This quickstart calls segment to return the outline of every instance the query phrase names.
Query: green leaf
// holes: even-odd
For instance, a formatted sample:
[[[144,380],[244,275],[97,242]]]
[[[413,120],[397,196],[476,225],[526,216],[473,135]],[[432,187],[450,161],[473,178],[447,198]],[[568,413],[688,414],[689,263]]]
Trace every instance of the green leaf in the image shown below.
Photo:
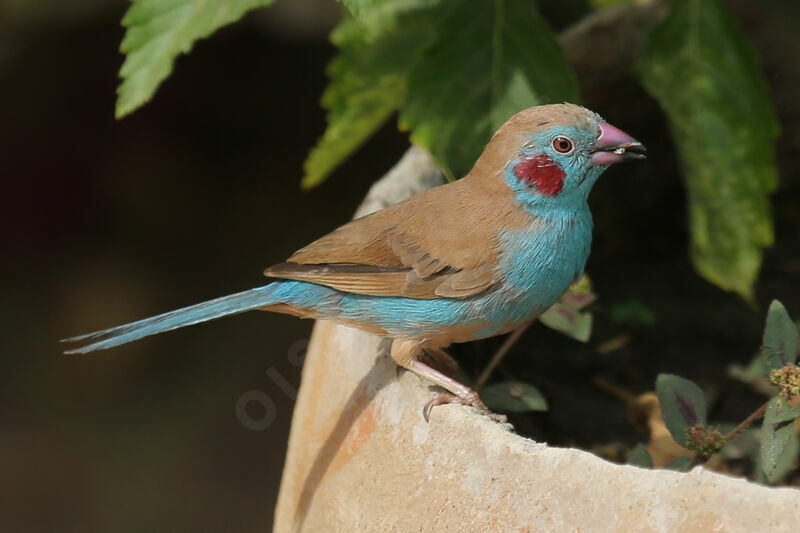
[[[782,411],[781,398],[775,397],[769,403],[764,419],[762,430],[762,440],[760,452],[761,466],[768,481],[775,482],[785,474],[796,459],[800,450],[797,437],[794,431],[794,421],[783,421],[786,411]]]
[[[668,116],[683,163],[689,202],[692,261],[700,274],[723,289],[735,291],[752,301],[753,284],[758,274],[764,248],[773,243],[773,230],[768,194],[775,188],[777,181],[774,147],[779,127],[768,97],[768,93],[754,57],[736,25],[718,0],[678,0],[666,20],[652,30],[636,69],[645,87],[658,101]]]
[[[537,389],[531,385],[519,382],[503,382],[490,385],[486,387],[482,390],[480,395],[486,406],[493,410],[504,412],[514,412],[547,411],[547,404],[545,399]]]
[[[571,307],[576,310],[581,310],[597,300],[597,296],[593,291],[591,280],[585,273],[577,282],[573,283],[561,297],[559,301]]]
[[[340,0],[346,7],[353,17],[359,20],[367,19],[368,13],[378,7],[382,7],[383,4],[391,3],[393,0]]]
[[[657,377],[656,386],[656,391],[662,411],[665,423],[674,440],[683,447],[687,447],[688,442],[686,430],[698,424],[706,425],[706,409],[705,400],[701,389],[694,382],[678,376],[666,374],[661,374]]]
[[[657,320],[656,316],[652,309],[645,304],[637,300],[617,303],[612,305],[609,314],[610,321],[634,325],[655,326]]]
[[[572,307],[564,303],[558,302],[552,306],[546,311],[539,316],[539,320],[548,327],[564,334],[569,337],[584,343],[590,339],[592,328],[593,318],[591,313],[579,311]]]
[[[692,459],[687,456],[683,456],[675,459],[671,461],[664,466],[665,469],[677,471],[682,472],[686,472],[690,470],[692,466]]]
[[[800,417],[800,404],[791,407],[784,398],[777,396],[772,398],[769,402],[767,410],[764,416],[764,424],[778,424],[791,421],[799,417]]]
[[[410,129],[412,140],[429,151],[451,180],[465,175],[474,163],[494,131],[516,112],[531,106],[552,102],[577,101],[579,97],[575,78],[553,33],[535,9],[534,3],[515,0],[450,0],[440,14],[435,40],[418,59],[409,77],[408,92],[400,120],[402,128]]]
[[[630,453],[628,457],[627,464],[644,468],[653,469],[653,464],[652,459],[649,453],[643,444],[637,444]]]
[[[438,2],[431,0],[387,0],[382,3],[380,11],[361,21],[346,19],[332,32],[331,39],[340,52],[327,69],[331,80],[322,98],[322,105],[329,110],[327,118],[328,126],[323,136],[310,153],[304,165],[305,174],[302,182],[303,188],[310,188],[319,184],[372,135],[398,109],[406,94],[406,77],[419,51],[430,39],[433,33],[431,8]]]
[[[634,0],[590,0],[590,4],[596,9],[600,9],[608,7],[623,5],[633,3]]]
[[[135,110],[151,98],[161,83],[171,73],[174,61],[179,54],[189,52],[196,40],[209,36],[221,27],[239,20],[246,12],[259,7],[270,5],[274,0],[134,0],[122,21],[127,30],[120,49],[127,56],[119,74],[124,80],[118,89],[116,116],[120,118]]]
[[[777,300],[773,300],[770,305],[762,340],[761,357],[764,365],[765,375],[768,379],[771,370],[783,368],[785,365],[796,362],[800,346],[800,338],[797,327],[791,319],[783,304]]]
[[[790,472],[796,468],[798,458],[800,458],[800,435],[793,433],[789,438],[783,453],[779,456],[772,471],[769,475],[765,472],[767,481],[771,483],[775,483],[780,480],[785,478]]]

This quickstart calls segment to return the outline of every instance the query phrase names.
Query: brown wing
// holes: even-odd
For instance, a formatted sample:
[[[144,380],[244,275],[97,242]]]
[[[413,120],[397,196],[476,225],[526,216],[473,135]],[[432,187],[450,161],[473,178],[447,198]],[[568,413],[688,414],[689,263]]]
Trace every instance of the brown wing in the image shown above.
[[[499,235],[502,228],[519,227],[531,223],[531,219],[513,202],[506,187],[487,187],[488,183],[467,177],[459,181],[432,189],[393,206],[350,222],[296,252],[287,261],[267,269],[265,276],[314,282],[343,291],[362,294],[402,296],[417,298],[465,298],[482,292],[493,286],[499,279],[497,268],[500,249]]]

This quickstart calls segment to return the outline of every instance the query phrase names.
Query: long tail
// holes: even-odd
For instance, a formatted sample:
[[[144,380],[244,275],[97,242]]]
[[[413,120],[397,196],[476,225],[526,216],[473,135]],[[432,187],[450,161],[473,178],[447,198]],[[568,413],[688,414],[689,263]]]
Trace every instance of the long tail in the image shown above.
[[[67,343],[95,341],[87,345],[65,351],[68,354],[77,354],[106,349],[134,341],[152,335],[171,330],[212,320],[218,318],[258,309],[275,303],[275,289],[279,282],[226,296],[127,324],[62,340]]]

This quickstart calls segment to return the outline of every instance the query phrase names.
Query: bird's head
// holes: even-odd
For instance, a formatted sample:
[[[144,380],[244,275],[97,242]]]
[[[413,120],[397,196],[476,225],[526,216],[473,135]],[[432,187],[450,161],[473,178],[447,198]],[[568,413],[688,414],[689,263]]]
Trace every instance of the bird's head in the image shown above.
[[[513,116],[496,132],[476,166],[501,167],[503,180],[523,205],[537,212],[547,207],[560,208],[583,205],[598,176],[610,165],[622,161],[644,158],[645,147],[627,134],[603,121],[599,115],[580,106],[569,104],[554,104],[529,108]]]

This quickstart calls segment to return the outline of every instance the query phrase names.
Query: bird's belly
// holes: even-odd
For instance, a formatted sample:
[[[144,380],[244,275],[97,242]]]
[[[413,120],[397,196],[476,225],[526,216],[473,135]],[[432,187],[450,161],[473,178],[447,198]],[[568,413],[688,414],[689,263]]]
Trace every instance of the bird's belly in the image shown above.
[[[378,327],[389,336],[411,338],[435,345],[445,345],[489,337],[510,331],[533,319],[553,304],[549,297],[543,298],[534,293],[523,293],[502,284],[492,291],[469,299],[419,299],[357,295],[348,295],[342,298],[336,313],[337,318]],[[551,293],[560,295],[567,287],[569,279],[559,287],[554,287]]]

